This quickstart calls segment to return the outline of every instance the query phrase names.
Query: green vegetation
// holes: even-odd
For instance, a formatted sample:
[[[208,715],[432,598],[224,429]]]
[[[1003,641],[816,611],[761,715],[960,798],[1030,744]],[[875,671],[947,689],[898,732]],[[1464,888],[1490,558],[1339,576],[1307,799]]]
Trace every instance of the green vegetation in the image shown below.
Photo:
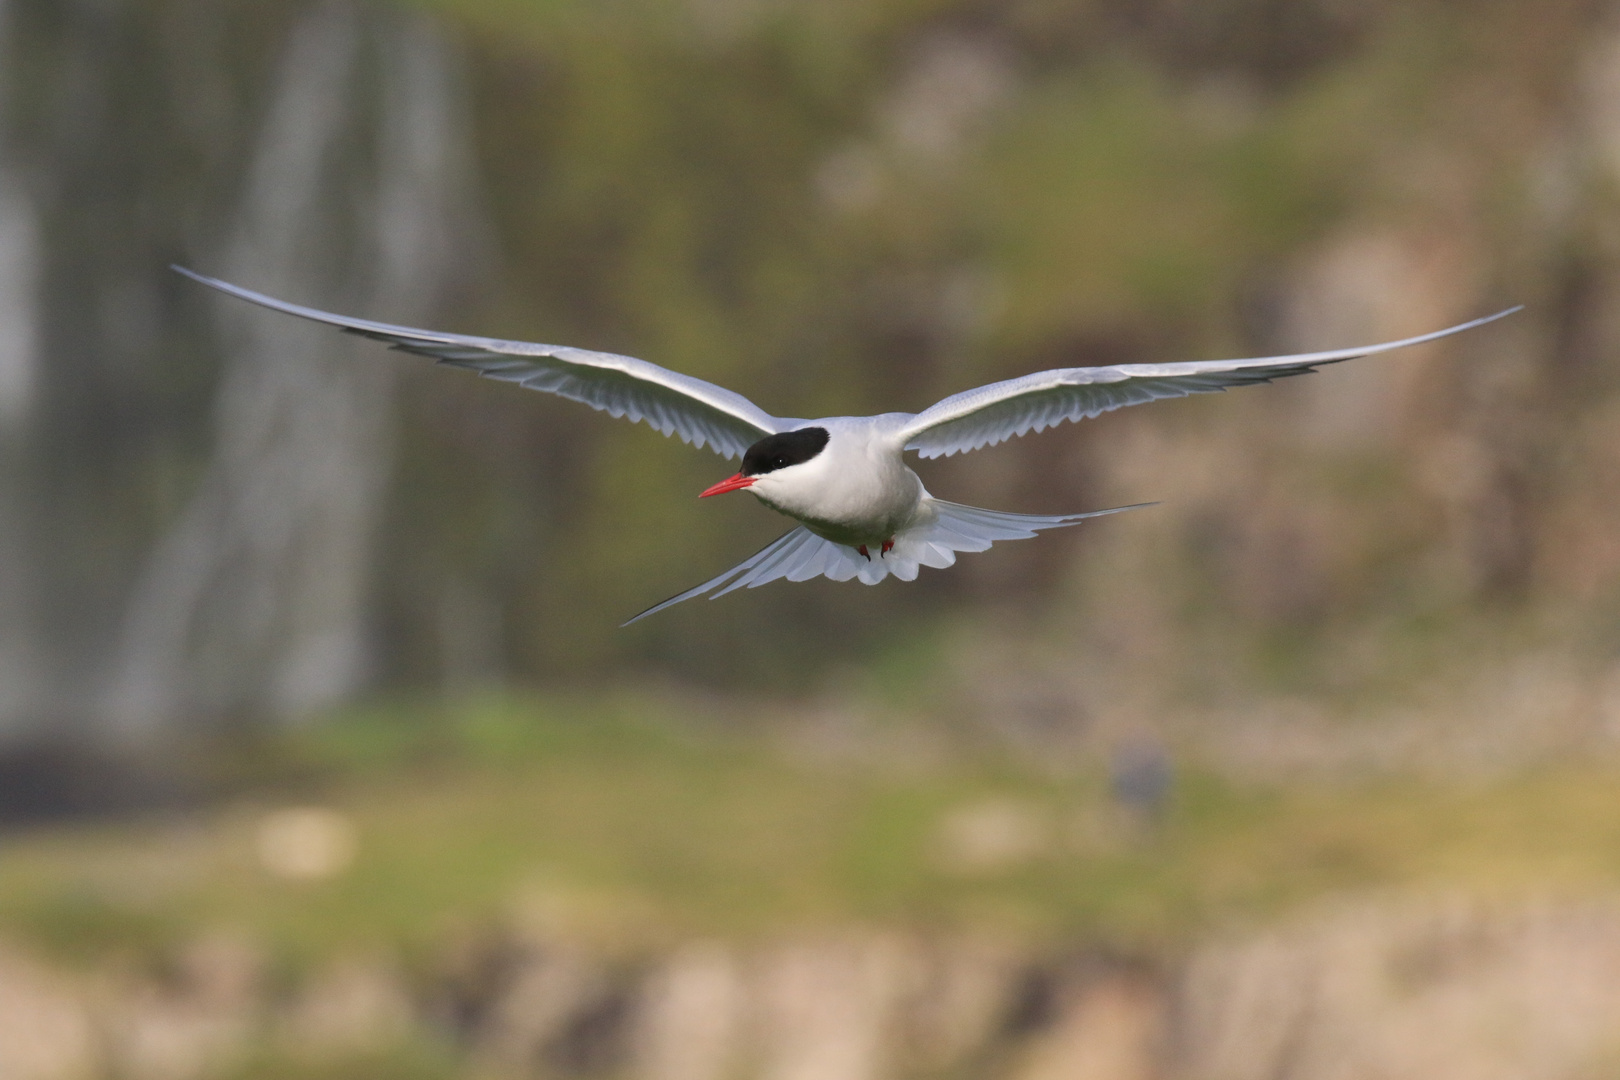
[[[757,0],[406,0],[365,9],[366,35],[399,32],[403,11],[426,12],[452,46],[455,154],[470,183],[454,231],[468,242],[445,290],[387,318],[474,332],[624,351],[735,387],[771,410],[806,416],[920,407],[967,386],[1044,367],[1205,357],[1348,343],[1527,301],[1527,314],[1456,342],[1243,394],[1117,413],[918,470],[936,493],[963,501],[1043,513],[1161,499],[1140,557],[1112,565],[1107,547],[1134,527],[1119,519],[987,553],[906,587],[785,586],[677,608],[623,631],[624,617],[724,569],[787,527],[748,499],[696,501],[726,463],[572,404],[362,349],[367,366],[399,373],[389,481],[361,603],[380,688],[419,691],[494,676],[577,688],[651,676],[766,695],[817,692],[836,674],[949,618],[982,623],[995,602],[1028,614],[1018,633],[1080,654],[1117,624],[1143,624],[1136,655],[1175,656],[1172,691],[1205,673],[1315,693],[1337,672],[1339,642],[1422,619],[1468,622],[1506,598],[1509,623],[1556,584],[1606,619],[1615,578],[1597,521],[1607,459],[1606,200],[1586,133],[1608,128],[1582,58],[1596,31],[1579,5],[1143,0],[764,2]],[[210,402],[229,341],[212,336],[221,308],[162,269],[176,257],[222,267],[282,60],[308,7],[293,3],[215,3],[211,33],[166,37],[189,17],[179,0],[140,0],[119,11],[119,63],[94,62],[112,104],[81,180],[37,181],[71,195],[50,211],[42,246],[67,260],[49,274],[52,358],[112,355],[75,338],[73,312],[104,311],[107,344],[148,350],[83,372],[57,358],[25,466],[41,520],[61,610],[116,619],[151,548],[197,492],[214,446]],[[18,160],[51,161],[79,24],[40,0],[11,6]],[[367,259],[334,252],[329,287],[315,257],[299,298],[339,306]],[[188,111],[196,71],[219,73],[208,125]],[[112,270],[141,281],[142,306],[99,299],[127,294]],[[363,83],[388,67],[368,46],[355,73]],[[1391,638],[1366,667],[1394,667],[1405,654]],[[341,206],[354,175],[316,185]],[[353,123],[370,124],[373,91],[358,92]]]
[[[215,1080],[447,1080],[458,1075],[455,1061],[443,1047],[406,1045],[386,1051],[336,1056],[333,1060],[311,1060],[288,1056],[285,1052],[254,1055],[244,1062],[217,1075]]]
[[[965,386],[1047,366],[1228,355],[1274,346],[1281,313],[1318,246],[1346,233],[1402,237],[1418,252],[1465,220],[1487,233],[1492,219],[1463,192],[1413,181],[1414,164],[1454,158],[1468,176],[1519,175],[1526,151],[1495,136],[1488,108],[1457,92],[1480,69],[1534,87],[1544,57],[1501,45],[1523,36],[1523,17],[1500,5],[1270,5],[1228,0],[1199,8],[1149,2],[1134,20],[1101,3],[1029,0],[987,7],[951,0],[810,4],[418,0],[462,33],[471,62],[474,110],[501,287],[457,315],[464,328],[627,351],[736,387],[768,407],[804,416],[918,407]],[[651,666],[682,680],[791,693],[964,605],[969,567],[902,589],[807,588],[728,598],[725,613],[693,603],[622,633],[616,623],[650,601],[724,568],[784,527],[754,505],[699,505],[691,496],[718,476],[714,460],[556,404],[425,377],[411,387],[436,401],[453,393],[473,435],[447,438],[431,424],[407,426],[404,475],[424,479],[402,491],[391,541],[418,572],[383,577],[401,613],[420,610],[439,566],[454,566],[474,594],[499,598],[509,668],[554,680]],[[1421,454],[1400,441],[1347,451],[1304,446],[1275,394],[1252,408],[1229,401],[1132,421],[1110,418],[989,451],[974,465],[924,464],[924,480],[960,500],[1057,509],[1165,497],[1175,486],[1167,468],[1120,485],[1095,443],[1138,423],[1219,434],[1247,418],[1248,460],[1166,505],[1164,531],[1201,516],[1195,500],[1253,508],[1260,494],[1222,489],[1234,475],[1317,492],[1343,539],[1317,564],[1325,539],[1277,537],[1277,546],[1303,548],[1306,603],[1250,604],[1239,586],[1209,591],[1208,619],[1176,625],[1187,667],[1210,642],[1253,646],[1270,670],[1269,630],[1295,640],[1304,682],[1343,624],[1367,624],[1433,601],[1473,611],[1473,591],[1431,584],[1453,539],[1413,473]],[[1264,538],[1234,520],[1227,543],[1201,552],[1190,528],[1132,583],[1171,602],[1189,567],[1230,582]],[[1097,573],[1094,535],[1119,528],[1112,522],[1074,540],[1065,559],[996,554],[1029,569],[997,590],[1031,611],[1074,611],[1080,598],[1055,582]],[[430,678],[437,643],[407,639],[397,682]],[[1378,477],[1376,486],[1332,475],[1347,455]],[[1435,286],[1473,313],[1472,281]],[[1508,215],[1522,214],[1496,180],[1481,179]],[[1026,476],[1028,487],[987,484],[984,476]],[[1560,14],[1543,32],[1573,33]]]
[[[873,741],[889,750],[810,751],[751,735],[693,709],[631,701],[492,701],[451,710],[394,710],[353,717],[274,748],[287,782],[186,817],[13,835],[0,874],[0,933],[76,963],[153,962],[209,927],[249,933],[295,968],[336,952],[378,949],[412,955],[458,933],[511,924],[626,953],[701,934],[752,937],[822,925],[898,925],[1045,939],[1082,938],[1156,950],[1217,923],[1265,917],[1342,890],[1581,891],[1620,884],[1620,818],[1612,810],[1613,766],[1571,766],[1462,785],[1389,778],[1291,787],[1237,784],[1187,763],[1161,820],[1137,819],[1112,802],[1102,768],[1078,763],[1070,774],[946,751],[901,755],[902,738]],[[354,863],[326,880],[283,880],[267,872],[254,852],[266,813],[290,805],[322,805],[349,817],[359,836]]]

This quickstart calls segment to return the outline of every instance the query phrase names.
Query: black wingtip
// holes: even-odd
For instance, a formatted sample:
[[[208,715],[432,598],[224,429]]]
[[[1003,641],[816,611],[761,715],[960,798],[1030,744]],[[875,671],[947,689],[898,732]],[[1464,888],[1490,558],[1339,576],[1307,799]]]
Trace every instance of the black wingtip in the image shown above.
[[[652,605],[623,622],[619,624],[618,628],[623,629],[641,620],[654,612],[664,601],[660,601],[659,604]]]
[[[1152,501],[1127,505],[1089,512],[1081,515],[1074,515],[1078,518],[1086,518],[1103,516],[1162,505],[1162,501]]]

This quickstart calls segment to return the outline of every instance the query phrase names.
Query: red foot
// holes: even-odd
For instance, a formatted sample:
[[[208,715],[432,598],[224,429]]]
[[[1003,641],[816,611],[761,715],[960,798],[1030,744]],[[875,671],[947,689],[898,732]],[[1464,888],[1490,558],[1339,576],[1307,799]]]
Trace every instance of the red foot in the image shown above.
[[[894,548],[894,540],[891,538],[882,543],[880,554],[880,556],[885,555]]]
[[[857,546],[857,551],[870,562],[870,556],[866,546],[864,545]]]

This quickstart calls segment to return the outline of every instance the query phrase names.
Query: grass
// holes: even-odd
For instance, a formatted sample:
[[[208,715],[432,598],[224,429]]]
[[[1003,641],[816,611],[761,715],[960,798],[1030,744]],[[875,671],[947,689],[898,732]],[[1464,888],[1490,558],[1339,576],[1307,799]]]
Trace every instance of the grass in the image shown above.
[[[1257,919],[1348,889],[1434,889],[1489,893],[1609,890],[1620,883],[1620,818],[1613,765],[1571,765],[1453,786],[1390,776],[1361,783],[1243,786],[1183,763],[1172,800],[1158,823],[1136,821],[1112,802],[1101,767],[1066,775],[968,755],[895,769],[895,761],[815,760],[782,751],[781,743],[660,707],[592,702],[502,702],[450,710],[384,709],[290,739],[275,750],[305,782],[293,789],[264,788],[184,818],[83,825],[13,835],[0,850],[0,934],[76,963],[149,962],[210,927],[249,933],[295,966],[340,953],[430,949],[453,933],[512,923],[631,953],[690,936],[759,937],[820,926],[883,925],[1162,948],[1216,923]],[[358,832],[357,854],[350,868],[325,881],[278,880],[257,862],[256,831],[270,809],[312,803],[348,814]],[[951,848],[951,822],[998,819],[1018,827],[975,855]]]
[[[220,1080],[446,1080],[459,1074],[454,1060],[440,1047],[406,1044],[389,1050],[340,1056],[332,1060],[304,1059],[271,1052],[252,1055],[221,1075]]]

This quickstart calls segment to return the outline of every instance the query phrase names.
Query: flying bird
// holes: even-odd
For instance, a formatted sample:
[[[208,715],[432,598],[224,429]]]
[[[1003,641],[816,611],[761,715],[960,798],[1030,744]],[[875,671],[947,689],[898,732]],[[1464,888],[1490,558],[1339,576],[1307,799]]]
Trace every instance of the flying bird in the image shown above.
[[[902,457],[908,450],[930,459],[965,452],[1130,405],[1253,384],[1306,373],[1324,365],[1428,342],[1480,326],[1517,311],[1516,307],[1428,334],[1369,346],[1278,357],[1057,369],[1006,380],[952,395],[922,411],[808,420],[773,416],[731,390],[630,357],[575,348],[427,331],[334,314],[280,300],[176,266],[175,270],[209,287],[264,307],[327,325],[456,367],[574,400],[743,462],[738,472],[701,492],[703,498],[744,490],[800,525],[719,576],[645,609],[625,626],[685,600],[779,580],[804,581],[820,576],[876,584],[888,576],[914,581],[921,567],[948,568],[960,552],[984,551],[998,540],[1018,539],[1150,503],[1061,516],[1016,514],[961,505],[932,497]]]

